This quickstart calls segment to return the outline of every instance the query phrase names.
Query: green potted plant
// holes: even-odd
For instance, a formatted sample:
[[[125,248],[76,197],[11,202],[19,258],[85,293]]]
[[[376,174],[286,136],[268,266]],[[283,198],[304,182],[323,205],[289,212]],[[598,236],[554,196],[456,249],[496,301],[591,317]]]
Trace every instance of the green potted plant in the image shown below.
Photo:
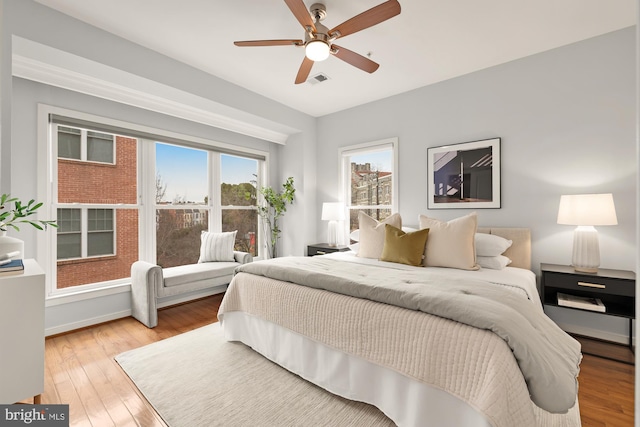
[[[282,230],[279,228],[278,221],[285,213],[287,204],[293,203],[295,188],[293,182],[293,177],[289,177],[282,186],[283,190],[279,192],[270,187],[261,187],[258,191],[262,196],[264,200],[265,204],[258,204],[258,215],[263,219],[265,227],[265,234],[267,238],[267,245],[271,258],[277,258],[277,243]],[[247,194],[247,198],[255,198],[255,195]]]
[[[0,256],[10,252],[16,251],[20,252],[20,257],[23,256],[24,245],[22,240],[7,236],[6,233],[9,228],[20,231],[18,224],[28,224],[39,230],[44,230],[49,226],[58,227],[55,221],[47,220],[38,220],[29,218],[44,204],[38,203],[33,199],[25,204],[16,198],[12,198],[9,194],[2,194],[0,197]]]
[[[12,198],[9,194],[3,194],[0,198],[0,231],[6,233],[8,228],[12,228],[19,232],[20,228],[15,224],[24,223],[31,225],[39,230],[43,230],[50,226],[57,227],[56,221],[27,219],[27,217],[34,215],[39,208],[44,204],[42,203],[37,203],[32,198],[26,205],[16,198]],[[11,203],[14,203],[14,208],[9,210],[7,206]]]

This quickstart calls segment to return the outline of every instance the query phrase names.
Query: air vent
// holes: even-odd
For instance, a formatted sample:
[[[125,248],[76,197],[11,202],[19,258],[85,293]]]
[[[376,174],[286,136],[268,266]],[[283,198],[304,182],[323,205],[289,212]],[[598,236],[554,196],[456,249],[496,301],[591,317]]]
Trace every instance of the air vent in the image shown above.
[[[315,84],[313,85],[329,80],[329,78],[326,74],[322,73],[320,73],[316,75],[307,80],[309,84]]]

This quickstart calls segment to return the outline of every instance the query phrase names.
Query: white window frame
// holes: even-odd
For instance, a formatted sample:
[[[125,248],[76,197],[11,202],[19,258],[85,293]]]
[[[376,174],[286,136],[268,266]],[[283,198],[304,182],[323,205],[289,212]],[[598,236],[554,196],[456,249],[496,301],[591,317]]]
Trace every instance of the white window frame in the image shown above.
[[[269,176],[269,163],[270,155],[268,151],[258,150],[154,128],[44,104],[38,104],[38,124],[37,135],[38,143],[37,162],[39,171],[37,196],[39,200],[45,201],[41,210],[41,216],[49,218],[57,218],[57,208],[80,207],[76,204],[57,204],[57,178],[56,174],[58,154],[56,124],[50,123],[49,116],[54,115],[126,129],[130,129],[134,133],[154,134],[172,141],[184,140],[185,146],[196,146],[208,150],[210,158],[219,157],[221,151],[259,159],[258,188],[266,182],[264,177]],[[117,209],[135,209],[139,211],[139,252],[138,259],[155,262],[155,140],[152,144],[143,138],[138,138],[138,202],[134,204],[102,205],[82,204],[82,207],[103,209],[104,208],[114,209],[114,222]],[[37,233],[37,247],[36,256],[45,273],[46,289],[46,307],[130,291],[130,277],[107,282],[76,286],[69,288],[57,289],[52,278],[55,277],[57,265],[57,252],[55,232]],[[220,231],[221,211],[219,197],[214,197],[220,187],[220,173],[210,173],[211,181],[209,200],[209,231]],[[258,260],[264,256],[267,247],[260,246]],[[218,167],[210,160],[209,167],[213,169]],[[258,232],[262,233],[260,220],[258,220]],[[81,161],[77,159],[67,159],[71,161]]]
[[[351,210],[372,209],[390,209],[392,213],[399,212],[398,195],[398,137],[393,137],[375,141],[346,146],[339,149],[339,162],[340,168],[339,191],[340,199],[345,205],[347,219],[344,223],[343,232],[345,236],[349,234],[349,214]],[[349,158],[352,156],[378,152],[391,150],[393,156],[392,163],[392,201],[391,205],[351,205],[351,168]],[[343,235],[343,241],[347,240]]]

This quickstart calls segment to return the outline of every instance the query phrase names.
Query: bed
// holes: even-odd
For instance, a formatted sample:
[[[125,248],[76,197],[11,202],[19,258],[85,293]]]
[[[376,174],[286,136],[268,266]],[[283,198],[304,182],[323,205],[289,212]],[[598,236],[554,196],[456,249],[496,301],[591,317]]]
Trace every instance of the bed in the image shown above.
[[[335,394],[377,406],[398,426],[464,426],[479,427],[548,426],[567,427],[580,425],[577,397],[577,376],[580,359],[579,344],[559,329],[543,314],[534,273],[530,271],[530,235],[528,229],[508,228],[478,228],[476,232],[503,236],[514,242],[503,255],[512,260],[509,266],[499,270],[484,269],[474,270],[433,267],[423,268],[359,257],[348,251],[313,257],[291,257],[253,263],[239,268],[226,293],[218,314],[228,340],[242,342],[276,363]],[[486,289],[487,295],[505,294],[508,304],[536,319],[532,331],[514,335],[535,335],[537,329],[549,328],[529,347],[509,336],[505,337],[502,328],[480,322],[480,328],[449,317],[462,316],[437,309],[444,303],[436,304],[436,314],[429,313],[429,303],[412,294],[399,293],[398,288],[414,288],[423,283],[446,283],[445,288],[459,288],[459,295],[470,298],[460,311],[500,312],[478,300],[477,289]],[[548,344],[559,354],[539,356],[536,363],[528,361],[528,354]],[[451,298],[436,291],[438,302]],[[394,281],[390,288],[384,284]]]

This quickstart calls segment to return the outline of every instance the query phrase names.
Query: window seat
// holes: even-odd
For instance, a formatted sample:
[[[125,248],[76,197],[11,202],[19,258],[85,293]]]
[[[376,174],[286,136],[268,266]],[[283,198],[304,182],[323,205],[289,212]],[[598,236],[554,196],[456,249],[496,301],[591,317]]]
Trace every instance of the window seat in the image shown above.
[[[157,327],[157,302],[158,298],[173,296],[226,284],[230,283],[236,266],[253,261],[252,255],[246,252],[234,251],[234,262],[207,262],[166,268],[144,261],[137,261],[132,264],[131,271],[132,306],[132,316],[149,328]]]

